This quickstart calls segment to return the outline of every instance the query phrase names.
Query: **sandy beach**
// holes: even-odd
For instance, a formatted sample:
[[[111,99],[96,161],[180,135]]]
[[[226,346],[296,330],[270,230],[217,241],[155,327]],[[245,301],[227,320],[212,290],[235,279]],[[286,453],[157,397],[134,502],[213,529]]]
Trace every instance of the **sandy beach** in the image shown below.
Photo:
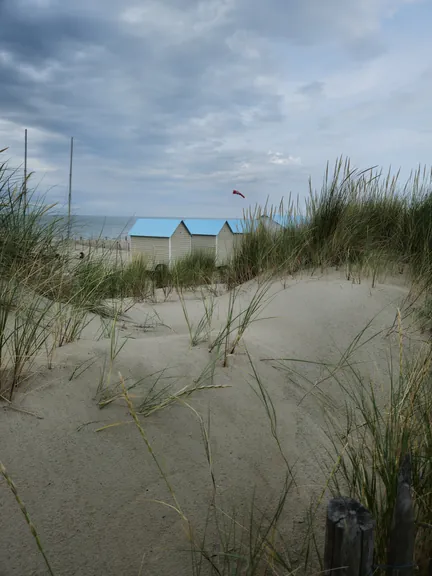
[[[80,258],[81,253],[83,253],[85,258],[91,257],[96,258],[103,259],[107,262],[120,265],[129,262],[131,259],[131,252],[127,242],[118,242],[110,240],[96,242],[76,239],[70,242],[69,254],[73,259]]]
[[[281,368],[281,363],[270,359],[294,358],[312,361],[336,362],[354,337],[372,320],[368,333],[393,326],[397,309],[409,291],[398,278],[372,288],[370,281],[354,284],[335,271],[320,277],[307,275],[284,282],[273,281],[266,306],[260,313],[262,319],[250,325],[227,368],[216,365],[213,384],[224,387],[200,391],[142,420],[146,433],[168,476],[180,505],[198,533],[204,529],[212,488],[199,420],[191,405],[205,421],[210,417],[210,443],[217,489],[225,510],[247,513],[254,495],[261,508],[277,499],[285,473],[284,461],[271,434],[269,419],[254,389],[254,380],[246,348],[276,408],[278,433],[286,458],[295,469],[296,487],[292,489],[282,523],[290,550],[294,555],[301,545],[305,514],[311,496],[323,487],[323,474],[318,457],[325,442],[323,412],[311,390],[322,374],[322,367],[302,362],[296,364],[297,375]],[[143,575],[192,575],[191,557],[180,517],[174,510],[154,500],[172,503],[171,496],[121,398],[100,409],[95,398],[104,360],[109,356],[110,338],[100,336],[101,321],[95,316],[80,340],[56,350],[52,371],[43,366],[17,394],[15,405],[31,414],[5,409],[0,422],[2,457],[39,532],[55,573],[64,576],[82,575],[137,576],[143,560]],[[118,343],[128,339],[113,364],[112,382],[119,382],[119,371],[128,382],[144,379],[129,395],[138,404],[162,370],[162,381],[179,390],[200,375],[211,359],[206,341],[192,348],[180,299],[172,294],[168,302],[134,305],[117,325]],[[0,574],[7,576],[41,576],[48,573],[31,534],[10,491],[3,484],[0,493],[2,547]],[[358,350],[355,356],[364,377],[385,374],[391,339],[384,332]],[[212,330],[215,334],[226,318],[229,295],[216,297]],[[191,322],[197,322],[203,313],[203,303],[197,295],[188,293],[184,299]],[[344,400],[336,387],[328,381],[322,385],[333,400],[335,412]],[[238,305],[246,306],[256,289],[256,281],[243,286]],[[101,427],[120,422],[124,424],[97,431]]]

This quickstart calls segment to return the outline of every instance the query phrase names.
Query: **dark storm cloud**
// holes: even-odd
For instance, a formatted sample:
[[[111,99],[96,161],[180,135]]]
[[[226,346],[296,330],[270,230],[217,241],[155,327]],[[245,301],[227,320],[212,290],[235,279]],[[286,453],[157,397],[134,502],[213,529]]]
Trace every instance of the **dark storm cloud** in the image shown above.
[[[3,0],[0,7],[1,44],[3,49],[9,50],[14,53],[17,57],[29,62],[39,63],[54,57],[58,57],[75,46],[84,45],[101,39],[103,30],[94,19],[80,14],[64,13],[57,11],[40,10],[32,6],[23,6],[16,0]]]
[[[55,115],[61,131],[69,124],[77,124],[75,110],[104,117],[105,95],[115,84],[130,82],[129,94],[119,96],[119,102],[109,102],[109,114],[114,125],[118,115],[123,122],[124,114],[118,113],[118,107],[132,105],[126,99],[138,100],[141,92],[143,117],[151,114],[157,126],[170,121],[175,116],[183,116],[217,107],[231,108],[245,103],[254,106],[262,100],[262,95],[251,87],[236,88],[235,77],[228,75],[224,79],[227,83],[225,91],[222,84],[216,92],[206,79],[216,71],[232,65],[233,55],[224,41],[224,36],[240,25],[266,35],[279,34],[294,38],[316,38],[315,22],[303,25],[306,14],[315,12],[305,7],[309,3],[272,0],[269,5],[258,4],[253,11],[241,0],[223,27],[172,46],[157,45],[154,33],[151,41],[144,35],[127,34],[127,26],[119,24],[116,12],[109,18],[105,15],[114,6],[93,0],[93,10],[87,11],[79,1],[74,9],[68,9],[59,3],[47,8],[25,7],[15,0],[7,0],[2,5],[0,16],[2,32],[0,46],[15,58],[8,71],[3,63],[0,73],[3,77],[7,75],[6,89],[0,96],[0,106],[17,109],[21,106],[27,115],[39,111],[41,123],[48,129],[54,128],[51,118]],[[43,84],[25,77],[20,67],[25,64],[40,67],[58,62],[59,67]],[[73,60],[77,52],[89,50],[92,46],[102,48],[89,63]],[[196,2],[184,2],[182,6],[191,9],[197,6]],[[69,107],[59,116],[61,104]],[[152,128],[148,127],[149,138],[152,139]],[[94,81],[98,77],[103,79],[99,85]],[[85,137],[91,136],[84,130]]]

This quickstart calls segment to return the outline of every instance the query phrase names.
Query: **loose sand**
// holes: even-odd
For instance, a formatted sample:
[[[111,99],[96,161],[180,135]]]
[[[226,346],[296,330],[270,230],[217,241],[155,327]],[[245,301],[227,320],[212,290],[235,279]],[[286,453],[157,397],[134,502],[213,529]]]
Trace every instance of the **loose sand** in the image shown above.
[[[70,256],[74,259],[80,259],[81,251],[86,259],[91,255],[95,259],[99,258],[104,261],[114,263],[119,265],[128,263],[131,259],[131,252],[127,250],[119,250],[109,247],[104,248],[91,246],[91,247],[77,243],[71,245]]]
[[[16,404],[41,418],[10,410],[2,411],[0,421],[1,459],[11,474],[38,530],[56,574],[63,576],[137,576],[144,552],[145,576],[192,575],[188,546],[177,512],[151,500],[173,502],[137,429],[131,423],[96,432],[97,427],[131,419],[123,402],[115,402],[100,411],[94,398],[105,353],[109,351],[110,339],[94,340],[101,323],[94,319],[81,340],[58,350],[51,370],[41,367],[38,375],[16,396]],[[317,456],[324,441],[322,412],[312,394],[298,404],[310,386],[304,379],[294,378],[266,358],[294,358],[335,361],[360,330],[376,315],[368,334],[392,325],[397,309],[408,290],[391,282],[372,289],[369,281],[354,285],[334,272],[322,278],[309,277],[271,285],[273,298],[261,314],[264,319],[249,326],[243,341],[277,409],[279,438],[290,462],[296,465],[298,489],[292,491],[282,525],[293,550],[299,547],[305,510],[311,494],[323,484]],[[259,505],[275,501],[282,484],[284,465],[270,432],[269,420],[254,390],[250,364],[243,344],[229,361],[229,368],[216,367],[215,384],[231,386],[197,393],[186,400],[206,419],[211,414],[210,438],[217,485],[227,511],[234,505],[246,513],[255,488]],[[135,305],[119,325],[120,342],[129,337],[115,362],[113,380],[119,371],[127,378],[138,379],[166,368],[165,378],[171,377],[176,390],[198,376],[211,359],[206,342],[190,349],[185,319],[179,301],[173,297],[171,302]],[[183,509],[198,531],[205,521],[211,493],[211,483],[198,418],[186,405],[177,404],[154,414],[143,421],[154,450],[160,458]],[[48,573],[11,492],[2,479],[0,483],[0,576],[41,576]],[[360,365],[361,372],[385,378],[390,341],[383,334],[359,350],[355,359],[370,361]],[[215,299],[214,330],[222,324],[229,300],[226,294]],[[196,322],[204,310],[196,295],[188,295],[186,302],[191,319]],[[297,364],[296,369],[313,383],[321,373],[317,365]],[[336,387],[328,382],[322,385],[334,398],[335,413],[343,399]],[[69,380],[73,370],[85,360],[98,359],[79,376]],[[249,301],[257,284],[249,284],[240,297],[242,304]]]

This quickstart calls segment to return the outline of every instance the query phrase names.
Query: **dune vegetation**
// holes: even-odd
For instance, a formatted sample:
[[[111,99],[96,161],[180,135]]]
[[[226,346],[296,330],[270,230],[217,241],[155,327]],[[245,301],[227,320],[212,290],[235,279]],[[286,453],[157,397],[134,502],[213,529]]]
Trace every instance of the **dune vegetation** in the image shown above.
[[[346,494],[360,500],[373,514],[377,524],[374,565],[385,565],[400,463],[405,454],[411,455],[413,470],[412,488],[417,524],[415,558],[419,574],[429,574],[432,552],[432,351],[429,335],[432,317],[432,175],[425,170],[417,170],[402,185],[397,174],[355,170],[348,160],[340,159],[327,170],[319,192],[311,186],[304,207],[291,200],[284,207],[257,206],[244,215],[249,224],[228,265],[218,270],[213,259],[206,254],[192,254],[169,269],[150,270],[145,255],[115,264],[108,252],[92,251],[85,260],[78,260],[69,244],[63,219],[45,218],[54,209],[33,193],[5,163],[0,165],[0,399],[6,410],[25,411],[16,400],[36,376],[54,370],[59,350],[79,341],[92,323],[98,322],[97,340],[106,342],[105,356],[92,358],[75,367],[70,382],[97,366],[99,375],[93,397],[100,411],[121,401],[131,417],[129,431],[139,435],[166,487],[168,497],[160,505],[175,511],[183,527],[190,558],[190,574],[247,575],[317,573],[322,567],[322,534],[323,504],[332,495]],[[403,277],[407,290],[405,306],[397,309],[394,330],[397,361],[380,374],[379,381],[365,380],[353,358],[355,351],[364,344],[363,332],[347,347],[336,364],[321,362],[322,380],[331,381],[342,403],[337,418],[332,411],[332,400],[315,381],[311,394],[325,419],[325,446],[315,445],[322,473],[321,490],[315,491],[304,511],[304,527],[301,545],[292,550],[280,525],[297,483],[296,464],[287,456],[274,401],[247,346],[247,331],[267,317],[266,308],[276,294],[275,285],[301,275],[309,277],[332,270],[339,271],[347,282],[375,287],[389,277]],[[189,401],[197,394],[222,394],[230,384],[214,377],[217,371],[230,369],[242,344],[249,376],[280,458],[281,486],[279,496],[264,510],[255,498],[241,518],[225,508],[220,498],[213,455],[210,416],[204,416]],[[208,356],[197,376],[175,390],[163,370],[148,378],[129,380],[119,373],[117,362],[129,340],[122,338],[120,328],[131,308],[141,303],[170,305],[175,300],[186,327],[188,346],[193,350],[205,345]],[[210,506],[202,511],[203,525],[198,531],[179,498],[167,470],[146,428],[147,419],[173,405],[181,405],[199,424],[210,484]],[[20,497],[19,484],[1,455],[0,471],[5,480],[2,491],[9,487],[21,510],[45,562],[49,574],[60,574],[35,520]],[[405,322],[412,317],[422,344],[408,349]],[[143,333],[164,324],[156,312],[141,324]],[[292,375],[296,358],[277,358],[278,368]],[[278,214],[286,225],[270,229],[262,217]],[[98,435],[121,424],[116,422],[97,427]],[[224,313],[217,312],[220,295],[226,298]],[[193,309],[187,294],[195,294],[198,313]],[[146,556],[144,552],[139,574],[146,574]],[[145,395],[137,398],[137,391],[145,384]],[[242,291],[251,284],[247,299]]]

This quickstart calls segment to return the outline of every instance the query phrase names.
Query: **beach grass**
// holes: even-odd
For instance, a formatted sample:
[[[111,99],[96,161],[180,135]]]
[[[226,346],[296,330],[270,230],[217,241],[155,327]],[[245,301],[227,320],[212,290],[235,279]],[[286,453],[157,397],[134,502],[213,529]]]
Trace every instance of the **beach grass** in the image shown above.
[[[402,328],[400,324],[399,365],[390,365],[385,384],[377,381],[364,382],[355,366],[350,366],[351,377],[347,383],[340,383],[346,397],[345,418],[336,418],[328,413],[328,433],[333,450],[333,458],[338,465],[331,471],[329,485],[334,495],[344,492],[358,500],[371,511],[376,521],[375,554],[375,563],[385,565],[387,561],[387,550],[396,498],[399,470],[405,455],[411,456],[412,476],[412,489],[416,519],[416,537],[415,559],[420,574],[428,574],[432,534],[430,530],[432,523],[432,381],[431,374],[432,350],[429,342],[412,357],[404,354]]]
[[[374,566],[384,566],[388,564],[389,539],[391,530],[401,464],[406,456],[410,456],[412,472],[411,492],[413,497],[416,533],[414,559],[417,574],[425,576],[429,575],[432,541],[432,379],[431,375],[432,355],[432,342],[426,341],[413,352],[405,349],[401,312],[397,315],[396,344],[390,343],[388,371],[367,379],[360,374],[359,366],[352,359],[365,340],[374,341],[383,331],[369,335],[366,328],[357,336],[338,362],[330,364],[311,362],[322,367],[323,377],[312,385],[312,393],[325,418],[324,430],[327,441],[312,452],[320,465],[325,481],[311,501],[311,506],[305,517],[308,528],[302,555],[307,573],[318,558],[323,569],[322,518],[328,497],[346,496],[354,498],[370,511],[376,523],[374,534]],[[307,365],[308,359],[293,359],[280,359],[280,365],[293,375],[303,376],[292,365],[298,361]],[[331,396],[327,390],[329,384],[337,387]],[[341,400],[335,404],[335,396]]]
[[[211,352],[215,349],[223,348],[223,366],[228,367],[228,357],[233,355],[248,327],[252,324],[260,320],[265,320],[259,316],[274,295],[269,293],[272,287],[271,277],[267,277],[259,282],[251,290],[252,295],[248,304],[244,307],[240,307],[239,300],[242,289],[240,285],[235,286],[229,291],[226,317],[216,336],[209,344],[209,351]]]
[[[194,251],[175,262],[172,268],[172,277],[176,286],[180,286],[183,288],[192,288],[198,286],[212,284],[217,273],[215,256],[204,251]]]
[[[203,313],[199,320],[195,323],[191,320],[183,293],[182,288],[178,287],[177,292],[187,326],[189,335],[190,345],[193,347],[204,341],[209,339],[212,327],[213,316],[215,309],[215,296],[211,293],[206,293],[201,289],[201,299],[203,306]]]
[[[54,576],[54,572],[49,561],[46,553],[41,541],[40,536],[34,524],[31,519],[27,508],[21,498],[18,490],[12,478],[2,462],[0,460],[0,473],[5,480],[17,503],[23,515],[38,548],[44,560],[50,576]]]
[[[301,269],[322,270],[331,267],[345,268],[348,273],[369,276],[385,271],[392,272],[403,269],[417,283],[430,284],[431,275],[432,221],[432,184],[430,172],[419,169],[411,175],[407,182],[401,183],[399,174],[384,173],[375,169],[360,171],[353,168],[349,160],[340,158],[335,164],[333,172],[328,165],[320,191],[314,190],[311,182],[304,209],[300,212],[297,203],[289,202],[287,206],[271,207],[256,207],[244,214],[249,226],[234,250],[231,273],[233,280],[241,283],[268,271],[291,274]],[[276,215],[283,220],[284,226],[267,227],[263,218],[266,214],[270,219]]]
[[[118,400],[123,400],[167,487],[173,507],[184,521],[191,546],[192,573],[243,574],[291,573],[292,565],[278,535],[277,527],[293,482],[293,471],[281,447],[274,406],[251,360],[256,388],[270,422],[270,431],[278,445],[286,473],[280,497],[269,515],[256,516],[254,500],[247,521],[216,504],[216,488],[209,428],[200,414],[187,401],[194,392],[223,387],[213,383],[215,365],[220,359],[225,367],[251,324],[261,319],[275,277],[336,267],[345,270],[347,279],[358,283],[370,277],[374,286],[383,274],[403,271],[424,299],[419,299],[419,313],[425,321],[431,319],[432,251],[432,198],[430,173],[419,169],[401,186],[398,174],[385,174],[375,169],[358,171],[342,158],[337,161],[332,173],[328,166],[320,192],[315,192],[310,183],[309,196],[303,213],[293,201],[275,208],[259,205],[245,214],[247,229],[236,246],[227,270],[222,275],[213,257],[205,253],[192,253],[169,269],[163,267],[153,273],[144,255],[127,262],[114,263],[103,254],[92,253],[81,262],[72,257],[64,239],[64,220],[43,220],[52,207],[31,199],[14,173],[7,172],[6,164],[0,164],[0,394],[13,403],[16,388],[31,375],[33,364],[46,349],[48,367],[52,367],[57,349],[79,339],[94,314],[109,320],[110,349],[101,372],[97,399],[101,409]],[[344,419],[334,418],[323,401],[329,442],[323,463],[326,485],[334,495],[347,492],[371,510],[377,523],[376,561],[384,565],[400,461],[409,452],[413,463],[413,489],[417,520],[416,561],[424,575],[430,552],[432,519],[431,348],[429,341],[414,358],[404,351],[402,317],[398,314],[399,360],[379,382],[364,382],[347,355],[342,365],[350,375],[348,382],[332,369],[328,376],[339,385],[344,399]],[[183,291],[214,285],[223,279],[229,292],[227,315],[219,332],[208,346],[214,354],[199,379],[178,390],[160,384],[162,376],[156,373],[137,404],[131,394],[142,382],[113,381],[116,360],[127,340],[120,342],[116,326],[125,300],[152,301],[159,286],[167,299],[174,291],[179,295],[192,347],[209,338],[217,297],[202,293],[203,316],[195,325],[189,315]],[[141,419],[177,403],[191,410],[201,426],[212,487],[212,521],[219,539],[217,551],[208,549],[205,536],[198,540],[149,441]],[[242,283],[253,280],[258,284],[247,306],[237,310]],[[265,219],[277,215],[283,219],[284,226],[268,226]],[[1,472],[22,507],[4,466]]]

